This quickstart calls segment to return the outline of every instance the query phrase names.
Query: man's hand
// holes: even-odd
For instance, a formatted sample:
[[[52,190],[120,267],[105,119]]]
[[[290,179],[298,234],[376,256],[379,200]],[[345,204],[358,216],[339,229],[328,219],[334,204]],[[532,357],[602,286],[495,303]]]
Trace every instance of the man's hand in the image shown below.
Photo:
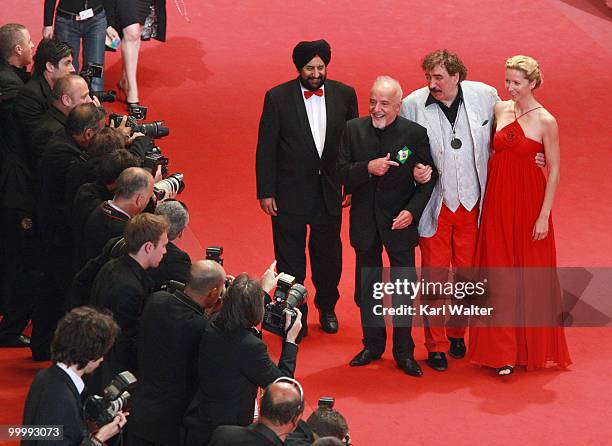
[[[92,99],[93,104],[97,107],[101,107],[101,104],[98,97],[97,96],[93,96]]]
[[[134,132],[129,138],[126,143],[128,145],[132,144],[136,138],[143,136],[145,136],[143,133],[139,132]]]
[[[415,182],[419,184],[424,184],[428,182],[431,178],[432,172],[432,167],[428,165],[424,165],[421,163],[417,163],[413,170],[413,174]]]
[[[293,308],[296,313],[296,320],[286,334],[286,341],[294,343],[301,330],[302,326],[302,321],[301,323],[302,316],[302,312],[297,308]],[[292,314],[288,312],[286,314],[285,327],[289,327],[290,323],[291,325]]]
[[[276,266],[277,262],[275,259],[268,268],[263,274],[261,278],[261,284],[262,288],[265,292],[269,294],[271,290],[273,290],[277,285],[278,280],[279,276],[276,272]]]
[[[546,162],[545,155],[543,152],[540,152],[535,155],[535,161],[537,166],[541,168],[543,168],[546,166]]]
[[[124,115],[119,126],[115,128],[114,122],[112,119],[110,122],[110,127],[116,130],[122,134],[126,139],[127,140],[131,136],[132,132],[132,128],[131,128],[126,125],[127,121],[127,115]]]
[[[275,198],[264,198],[259,200],[261,209],[267,214],[271,216],[277,216],[277,207],[276,203]]]
[[[120,411],[111,422],[103,426],[96,432],[95,437],[100,441],[104,443],[109,439],[116,435],[123,427],[127,422],[127,415],[130,414]]]
[[[402,229],[410,225],[413,220],[413,216],[408,210],[403,210],[393,219],[392,230],[397,230]]]
[[[376,159],[369,161],[368,166],[368,171],[371,175],[380,176],[385,175],[391,166],[400,166],[396,161],[390,161],[390,155],[388,152],[385,157]]]
[[[44,26],[42,31],[42,35],[43,39],[49,39],[53,37],[53,27],[51,26]]]
[[[343,194],[342,201],[342,208],[345,208],[351,206],[352,200],[352,195],[350,194]]]

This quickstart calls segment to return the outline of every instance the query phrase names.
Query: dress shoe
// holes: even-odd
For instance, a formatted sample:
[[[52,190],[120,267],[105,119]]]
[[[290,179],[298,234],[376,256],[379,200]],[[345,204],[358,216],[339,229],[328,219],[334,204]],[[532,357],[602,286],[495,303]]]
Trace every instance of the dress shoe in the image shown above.
[[[448,337],[451,344],[448,353],[452,358],[459,359],[464,358],[466,353],[466,346],[463,338],[458,338]]]
[[[429,352],[427,361],[426,362],[428,366],[435,370],[440,371],[446,371],[448,368],[448,364],[446,356],[443,352]]]
[[[397,360],[397,364],[399,368],[403,370],[408,375],[416,377],[422,377],[423,373],[418,363],[412,358],[407,358],[405,359]]]
[[[336,316],[333,310],[331,311],[320,311],[319,316],[319,320],[322,330],[327,333],[332,334],[337,333],[338,329],[338,321]]]
[[[349,365],[354,367],[366,365],[370,363],[374,360],[379,360],[381,357],[381,355],[376,355],[366,348],[365,348],[360,352],[350,361]]]
[[[13,348],[23,348],[30,347],[30,338],[26,336],[22,335],[18,336],[18,337],[11,340],[0,342],[0,347]]]

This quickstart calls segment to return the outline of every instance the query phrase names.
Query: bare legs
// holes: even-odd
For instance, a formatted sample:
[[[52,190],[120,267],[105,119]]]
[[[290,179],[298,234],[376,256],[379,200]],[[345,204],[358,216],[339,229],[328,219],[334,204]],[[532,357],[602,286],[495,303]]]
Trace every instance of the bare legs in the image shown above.
[[[143,25],[137,23],[128,26],[123,29],[122,51],[123,64],[122,81],[122,85],[126,92],[128,103],[135,103],[139,101],[139,97],[137,81],[137,70],[139,53],[141,40],[140,37],[143,29]]]

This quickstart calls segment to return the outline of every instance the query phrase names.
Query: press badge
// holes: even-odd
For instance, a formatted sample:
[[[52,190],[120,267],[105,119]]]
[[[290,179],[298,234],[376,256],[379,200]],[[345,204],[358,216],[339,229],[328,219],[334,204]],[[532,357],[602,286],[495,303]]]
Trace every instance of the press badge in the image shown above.
[[[94,16],[93,8],[90,8],[79,12],[79,20],[85,20],[90,18]]]

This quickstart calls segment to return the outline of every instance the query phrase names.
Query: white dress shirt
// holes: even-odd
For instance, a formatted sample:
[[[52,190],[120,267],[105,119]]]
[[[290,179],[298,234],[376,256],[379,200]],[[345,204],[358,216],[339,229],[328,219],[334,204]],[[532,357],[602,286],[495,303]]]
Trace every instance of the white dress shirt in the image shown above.
[[[61,363],[56,363],[56,365],[66,373],[70,377],[78,391],[80,395],[83,391],[85,386],[84,382],[80,376],[67,366],[65,364]]]
[[[304,92],[309,91],[301,85],[302,97],[304,101],[311,131],[319,156],[321,158],[323,151],[325,142],[326,130],[326,115],[325,92],[324,84],[321,88],[323,91],[323,96],[312,95],[308,100],[304,96]]]

